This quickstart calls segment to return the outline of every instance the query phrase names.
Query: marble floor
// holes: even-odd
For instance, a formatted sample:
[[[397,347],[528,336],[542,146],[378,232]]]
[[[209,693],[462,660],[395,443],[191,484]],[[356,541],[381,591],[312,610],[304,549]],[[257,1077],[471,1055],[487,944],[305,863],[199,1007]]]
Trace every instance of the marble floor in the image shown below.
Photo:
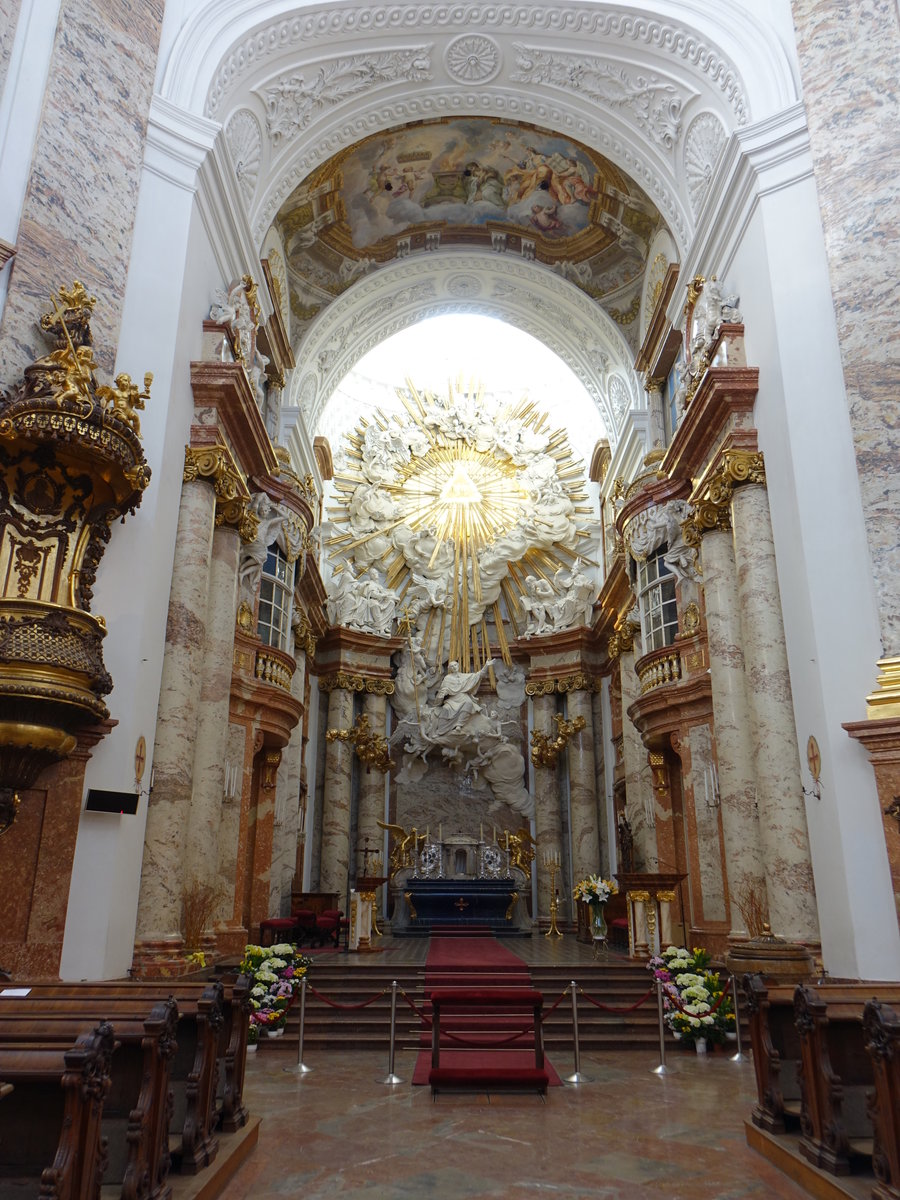
[[[581,1066],[591,1082],[550,1089],[545,1101],[535,1094],[440,1094],[433,1101],[428,1087],[410,1087],[414,1053],[398,1056],[396,1070],[405,1083],[387,1086],[387,1056],[370,1052],[319,1052],[307,1076],[286,1073],[297,1051],[266,1043],[249,1062],[245,1093],[251,1113],[262,1117],[258,1146],[222,1193],[223,1200],[272,1200],[296,1196],[308,1200],[335,1197],[356,1200],[475,1200],[547,1195],[565,1200],[663,1198],[670,1200],[732,1200],[749,1197],[801,1200],[809,1195],[745,1144],[743,1125],[754,1094],[753,1066],[716,1053],[705,1058],[683,1051],[669,1058],[669,1073],[663,1078],[652,1073],[653,1062],[641,1050],[583,1056]],[[554,1063],[562,1076],[572,1073],[571,1061]]]

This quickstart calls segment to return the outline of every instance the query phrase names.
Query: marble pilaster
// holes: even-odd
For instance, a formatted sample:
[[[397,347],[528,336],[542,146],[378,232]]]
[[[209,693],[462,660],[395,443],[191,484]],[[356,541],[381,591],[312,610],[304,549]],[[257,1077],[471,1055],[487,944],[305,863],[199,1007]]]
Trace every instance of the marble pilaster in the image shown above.
[[[577,690],[568,694],[567,703],[569,720],[583,718],[586,726],[571,738],[567,747],[570,801],[570,819],[572,836],[573,875],[575,882],[600,871],[600,852],[595,768],[592,693],[586,690]]]
[[[349,871],[351,811],[351,796],[354,750],[352,744],[337,739],[326,744],[324,788],[321,841],[320,890],[344,896],[347,891]],[[354,694],[344,688],[334,688],[329,695],[327,729],[350,729],[353,725]]]
[[[297,864],[300,827],[300,803],[303,798],[301,789],[303,760],[304,724],[302,719],[292,730],[290,741],[284,749],[278,775],[275,811],[274,855],[272,864],[269,912],[275,915],[285,916],[290,914],[291,895]],[[291,694],[303,704],[305,698],[306,688],[303,651],[298,651],[298,665],[291,681]]]
[[[647,872],[658,871],[658,853],[655,828],[655,804],[646,751],[640,732],[629,719],[624,718],[622,729],[627,808],[626,813],[633,833],[634,869]],[[640,682],[635,670],[635,656],[633,651],[623,651],[619,657],[621,676],[621,701],[623,713],[627,713],[629,706],[640,696]]]
[[[601,693],[597,691],[592,698],[592,705],[594,740],[595,785],[598,816],[599,865],[600,873],[607,878],[612,872],[609,839],[609,823],[606,784],[606,754],[610,751],[604,736],[603,713],[603,699]]]
[[[378,819],[384,821],[385,775],[374,768],[367,770],[360,764],[357,826],[356,875],[362,875],[366,870],[364,849],[367,845],[375,853],[369,856],[368,874],[373,874],[373,864],[376,858],[382,858],[383,832],[377,824]],[[384,737],[386,730],[387,698],[383,695],[366,693],[363,704],[363,714],[368,717],[369,727],[374,734]]]
[[[2,92],[7,76],[14,37],[16,32],[17,23],[21,13],[21,0],[0,0],[0,45],[0,94]]]
[[[163,5],[155,2],[136,5],[125,0],[62,0],[41,118],[34,148],[32,168],[16,238],[17,258],[0,329],[1,356],[12,376],[46,349],[37,324],[51,291],[78,278],[99,301],[92,321],[95,356],[103,374],[113,374],[144,152],[144,141],[158,53]]]
[[[179,511],[167,623],[154,754],[154,780],[149,799],[137,924],[136,954],[151,953],[146,943],[163,943],[155,949],[164,954],[167,946],[177,952],[181,944],[181,913],[186,835],[193,780],[194,746],[203,674],[203,661],[206,636],[207,600],[215,514],[215,492],[209,481],[200,479],[183,483]]]
[[[768,919],[765,876],[756,803],[756,783],[748,706],[732,535],[725,530],[708,530],[702,538],[701,551],[721,814],[730,903],[731,937],[739,938],[749,936],[744,913],[755,899],[761,907],[763,919]],[[753,929],[749,935],[756,936],[761,930]]]
[[[897,63],[900,58],[900,11],[895,0],[791,0],[816,187],[825,240],[851,426],[879,612],[884,658],[900,656],[900,549],[896,518],[900,505],[900,429],[893,417],[900,384],[900,358],[895,351],[898,286],[896,266],[896,216],[900,199],[897,165]],[[863,237],[859,219],[860,212],[866,213]]]
[[[537,876],[537,918],[549,921],[551,895],[551,872],[543,865],[546,858],[558,857],[562,865],[565,860],[562,850],[562,830],[560,810],[560,791],[558,770],[538,767],[534,771],[535,826],[536,856],[534,866]],[[554,696],[537,696],[532,699],[533,715],[533,728],[548,733],[555,727],[552,722],[556,709]],[[557,887],[563,882],[557,875]]]
[[[817,942],[819,934],[810,848],[804,804],[780,598],[767,494],[763,486],[752,484],[734,489],[731,509],[749,714],[753,741],[760,832],[767,887],[770,922],[773,932],[790,940]]]
[[[186,882],[218,887],[218,843],[223,805],[235,620],[237,574],[240,539],[237,528],[224,524],[215,528],[209,570],[205,647],[202,661],[198,719],[194,752],[193,779],[186,851],[185,876]],[[231,896],[221,895],[220,912],[229,912]]]

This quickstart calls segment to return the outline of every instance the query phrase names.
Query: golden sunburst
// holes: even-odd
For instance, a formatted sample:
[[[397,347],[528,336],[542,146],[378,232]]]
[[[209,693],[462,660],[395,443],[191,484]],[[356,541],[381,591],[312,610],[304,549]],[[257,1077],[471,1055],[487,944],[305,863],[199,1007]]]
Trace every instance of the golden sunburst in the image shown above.
[[[528,575],[536,576],[553,586],[555,574],[581,557],[573,545],[588,534],[578,527],[592,510],[583,504],[588,498],[581,490],[582,466],[574,461],[564,430],[549,430],[547,417],[528,400],[493,408],[480,388],[449,387],[446,399],[418,390],[407,380],[407,391],[397,390],[406,412],[389,417],[379,411],[371,423],[363,419],[346,441],[347,468],[335,477],[337,505],[328,515],[340,532],[329,540],[332,562],[353,560],[364,570],[376,563],[418,626],[427,658],[436,663],[445,655],[460,661],[465,671],[490,659],[492,639],[506,662],[511,662],[508,636],[519,637],[525,619],[521,601]]]

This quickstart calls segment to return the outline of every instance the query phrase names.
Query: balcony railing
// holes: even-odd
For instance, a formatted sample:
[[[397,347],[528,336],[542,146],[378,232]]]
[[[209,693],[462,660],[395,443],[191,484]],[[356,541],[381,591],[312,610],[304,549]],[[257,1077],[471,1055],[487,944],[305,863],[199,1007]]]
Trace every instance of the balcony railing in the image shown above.
[[[637,662],[636,669],[640,682],[640,694],[643,695],[655,688],[682,680],[682,670],[680,654],[678,650],[668,646],[659,650],[653,651]]]
[[[294,660],[282,652],[270,648],[258,649],[256,655],[255,674],[256,678],[270,684],[280,687],[289,692],[291,688],[291,681],[295,668]]]

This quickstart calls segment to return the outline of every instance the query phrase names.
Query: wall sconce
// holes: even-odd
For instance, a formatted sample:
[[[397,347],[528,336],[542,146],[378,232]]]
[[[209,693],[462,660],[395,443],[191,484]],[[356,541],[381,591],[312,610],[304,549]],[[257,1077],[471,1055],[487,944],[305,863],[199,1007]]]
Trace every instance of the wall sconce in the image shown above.
[[[238,765],[226,762],[224,770],[223,799],[226,802],[232,802],[239,797],[239,781],[240,771]]]
[[[558,714],[553,717],[557,725],[557,734],[555,738],[538,730],[532,730],[531,762],[534,766],[555,767],[559,756],[566,747],[571,737],[585,728],[586,724],[585,718],[580,716],[570,721]]]
[[[719,809],[721,804],[717,770],[715,763],[711,763],[704,768],[704,787],[705,801],[707,809],[712,810]]]

